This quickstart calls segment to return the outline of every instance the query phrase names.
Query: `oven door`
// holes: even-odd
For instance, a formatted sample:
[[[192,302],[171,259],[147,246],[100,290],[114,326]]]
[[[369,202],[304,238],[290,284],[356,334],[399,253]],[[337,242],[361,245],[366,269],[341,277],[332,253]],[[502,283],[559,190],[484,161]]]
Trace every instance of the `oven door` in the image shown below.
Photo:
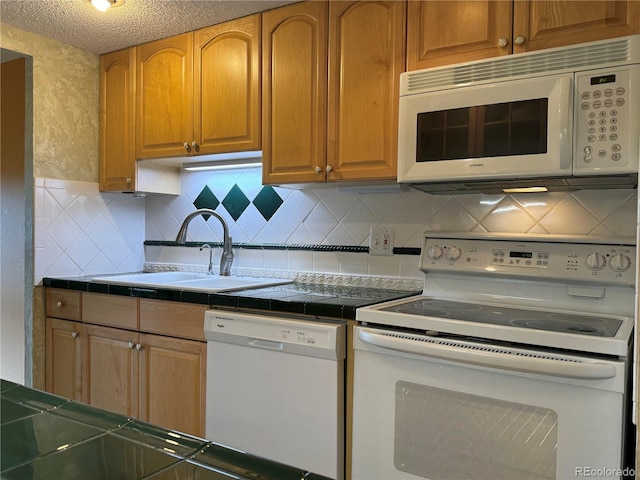
[[[492,84],[402,96],[399,103],[399,130],[398,181],[402,183],[473,180],[571,175],[573,100],[573,74],[565,74],[502,82]]]
[[[352,472],[352,480],[395,479],[513,479],[517,478],[564,479],[596,475],[600,478],[621,478],[623,465],[625,362],[596,358],[589,358],[502,346],[494,346],[469,340],[450,339],[356,326],[355,340]]]

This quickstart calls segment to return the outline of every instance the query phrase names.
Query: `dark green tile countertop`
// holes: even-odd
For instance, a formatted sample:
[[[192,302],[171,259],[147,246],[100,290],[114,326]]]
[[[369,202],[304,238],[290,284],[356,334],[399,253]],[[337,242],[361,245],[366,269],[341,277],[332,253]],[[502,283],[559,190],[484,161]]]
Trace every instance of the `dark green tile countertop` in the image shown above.
[[[229,292],[209,293],[169,289],[140,287],[91,282],[89,277],[67,278],[44,277],[43,282],[44,286],[90,292],[202,304],[213,306],[256,309],[334,318],[355,319],[356,308],[419,294],[421,290],[396,290],[356,286],[339,286],[296,282],[284,285],[238,290]]]
[[[211,479],[268,480],[327,480],[325,477],[261,458],[202,439],[159,427],[6,381],[2,379],[0,391],[0,423],[1,437],[0,478],[8,480],[136,480],[207,480]]]

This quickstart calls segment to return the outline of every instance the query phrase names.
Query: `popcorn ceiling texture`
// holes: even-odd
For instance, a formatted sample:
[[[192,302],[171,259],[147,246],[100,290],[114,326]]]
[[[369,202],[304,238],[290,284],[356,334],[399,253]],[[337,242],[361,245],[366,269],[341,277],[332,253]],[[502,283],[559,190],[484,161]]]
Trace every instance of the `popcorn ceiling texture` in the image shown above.
[[[1,0],[0,5],[0,18],[2,22],[33,33],[41,35],[95,54],[101,54],[194,30],[244,16],[295,2],[291,1],[261,0],[246,1],[200,0],[126,0],[124,5],[100,13],[86,0],[30,0]]]

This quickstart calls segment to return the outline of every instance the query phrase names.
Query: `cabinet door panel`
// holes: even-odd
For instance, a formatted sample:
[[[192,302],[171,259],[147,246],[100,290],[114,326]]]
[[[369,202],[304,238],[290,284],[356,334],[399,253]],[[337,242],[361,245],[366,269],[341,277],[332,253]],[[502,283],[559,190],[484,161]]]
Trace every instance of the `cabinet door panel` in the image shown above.
[[[100,135],[100,191],[119,191],[135,189],[135,130],[134,126],[135,90],[135,47],[111,53],[101,56],[101,62]]]
[[[195,139],[199,146],[199,154],[219,153],[260,149],[260,81],[259,68],[260,14],[200,30],[195,32],[194,87],[195,123]]]
[[[397,175],[397,128],[399,89],[399,75],[404,71],[405,3],[390,1],[334,2],[330,4],[329,33],[329,69],[328,164],[331,168],[328,174],[328,180],[394,179]]]
[[[136,154],[137,158],[154,158],[170,156],[183,156],[188,154],[184,146],[185,142],[192,143],[193,136],[193,32],[137,46],[137,65]]]
[[[262,117],[263,145],[263,184],[325,182],[326,146],[327,50],[327,24],[328,2],[303,2],[263,13],[263,113]],[[320,171],[316,173],[315,168],[320,166]]]
[[[461,1],[451,0],[416,1],[410,0],[408,4],[407,29],[407,71],[493,57],[511,53],[512,23],[512,1],[494,0]],[[509,43],[504,47],[498,47],[498,41],[502,37]]]
[[[83,325],[82,340],[82,356],[84,361],[82,390],[84,402],[103,409],[129,416],[138,417],[138,390],[139,352],[131,346],[138,343],[139,337],[138,333],[117,329],[87,325]]]
[[[205,434],[206,343],[159,336],[141,334],[140,382],[141,418],[152,423],[201,437]]]
[[[526,41],[520,46],[514,45],[514,52],[516,53],[598,40],[640,33],[640,2],[631,0],[621,1],[567,1],[549,0],[521,1],[514,1],[514,36],[523,35]]]
[[[80,335],[81,323],[55,319],[46,317],[46,390],[57,395],[80,401],[82,397],[81,382],[81,339]]]

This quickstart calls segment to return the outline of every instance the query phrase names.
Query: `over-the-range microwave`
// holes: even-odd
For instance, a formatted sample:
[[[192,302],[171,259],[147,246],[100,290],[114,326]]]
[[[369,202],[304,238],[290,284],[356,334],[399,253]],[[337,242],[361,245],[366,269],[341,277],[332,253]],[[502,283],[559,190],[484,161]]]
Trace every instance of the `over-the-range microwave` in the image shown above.
[[[403,73],[401,79],[399,114],[398,181],[431,193],[494,193],[543,190],[553,191],[586,188],[636,188],[640,151],[640,35],[613,39],[422,70]]]

